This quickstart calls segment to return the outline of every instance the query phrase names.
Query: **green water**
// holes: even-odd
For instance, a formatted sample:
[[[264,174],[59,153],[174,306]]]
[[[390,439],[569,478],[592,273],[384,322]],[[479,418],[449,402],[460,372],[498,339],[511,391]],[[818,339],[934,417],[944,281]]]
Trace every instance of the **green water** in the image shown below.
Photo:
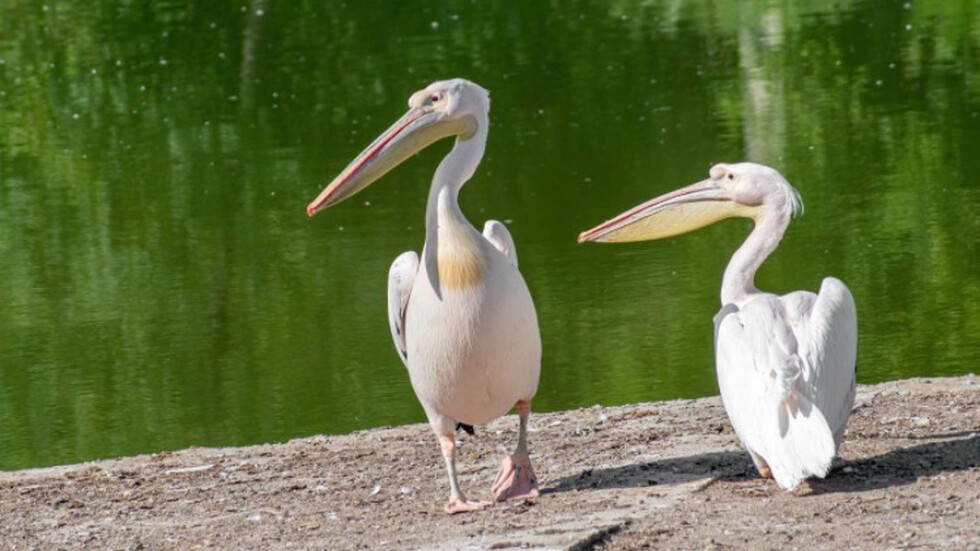
[[[387,333],[385,288],[388,265],[401,251],[421,248],[426,187],[449,142],[432,147],[350,201],[308,220],[303,208],[368,142],[404,111],[409,94],[437,79],[466,76],[492,91],[491,127],[486,157],[461,197],[463,210],[479,228],[487,217],[506,221],[516,240],[521,267],[537,305],[545,350],[537,410],[716,394],[711,328],[722,270],[750,224],[734,220],[673,240],[625,245],[576,245],[576,233],[657,194],[703,178],[713,162],[751,160],[777,166],[801,192],[807,207],[758,276],[759,287],[775,292],[818,288],[822,276],[835,275],[849,284],[859,307],[859,382],[974,372],[980,354],[980,1],[836,2],[580,1],[544,2],[221,2],[33,2],[0,0],[0,468],[11,469],[203,445],[237,445],[424,420]]]

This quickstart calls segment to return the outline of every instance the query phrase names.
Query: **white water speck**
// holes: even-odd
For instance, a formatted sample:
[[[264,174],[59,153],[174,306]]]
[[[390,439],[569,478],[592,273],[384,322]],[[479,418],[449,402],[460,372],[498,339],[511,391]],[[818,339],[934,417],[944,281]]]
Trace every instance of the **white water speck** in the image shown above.
[[[439,22],[437,21],[433,21],[430,23],[430,27],[434,30],[439,28]]]
[[[203,464],[203,465],[175,468],[165,471],[165,474],[180,474],[198,472],[208,470],[214,467],[214,464]]]

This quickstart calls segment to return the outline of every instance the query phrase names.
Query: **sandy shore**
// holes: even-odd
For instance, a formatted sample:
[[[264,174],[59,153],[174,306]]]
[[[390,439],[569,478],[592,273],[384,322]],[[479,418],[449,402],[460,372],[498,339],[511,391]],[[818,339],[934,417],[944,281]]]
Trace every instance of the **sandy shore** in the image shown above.
[[[218,449],[202,448],[52,468],[0,473],[0,549],[514,549],[905,549],[980,549],[980,377],[967,376],[947,379],[914,379],[861,387],[839,460],[826,480],[811,480],[792,493],[780,491],[772,482],[758,479],[731,431],[718,397],[537,414],[532,417],[531,449],[543,493],[537,501],[502,505],[469,515],[447,516],[440,511],[448,490],[437,446],[426,425],[369,430],[342,436],[304,438],[280,444]],[[500,459],[516,438],[516,417],[512,415],[461,438],[461,485],[473,497],[486,497]]]

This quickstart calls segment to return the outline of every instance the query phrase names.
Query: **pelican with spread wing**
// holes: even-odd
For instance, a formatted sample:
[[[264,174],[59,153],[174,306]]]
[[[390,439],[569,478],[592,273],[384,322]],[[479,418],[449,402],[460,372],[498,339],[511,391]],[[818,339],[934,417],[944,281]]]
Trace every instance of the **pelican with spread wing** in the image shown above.
[[[434,83],[410,96],[408,112],[358,155],[306,209],[310,216],[355,194],[418,151],[444,137],[455,137],[455,145],[437,167],[430,187],[425,217],[425,239],[421,255],[408,251],[395,258],[388,275],[388,321],[397,351],[408,370],[412,386],[440,443],[450,482],[450,498],[444,509],[451,514],[484,508],[491,502],[468,499],[459,488],[456,466],[455,427],[487,423],[515,408],[520,418],[517,451],[505,458],[491,489],[496,501],[529,498],[539,495],[527,447],[527,422],[540,374],[541,345],[534,302],[518,269],[515,245],[504,224],[488,220],[482,234],[466,220],[456,199],[464,183],[472,177],[484,153],[488,129],[489,94],[486,90],[468,80],[454,79]]]
[[[793,216],[803,210],[799,194],[776,169],[754,163],[713,165],[707,179],[653,199],[583,233],[578,241],[621,242],[664,238],[688,232],[729,217],[744,217],[754,221],[754,229],[734,254],[724,273],[721,290],[721,309],[714,318],[717,378],[723,403],[735,431],[763,478],[774,478],[783,489],[791,489],[810,476],[825,477],[839,446],[854,402],[857,325],[855,303],[849,290],[838,278],[824,278],[818,295],[802,290],[779,296],[756,289],[753,279],[760,265],[776,248]]]

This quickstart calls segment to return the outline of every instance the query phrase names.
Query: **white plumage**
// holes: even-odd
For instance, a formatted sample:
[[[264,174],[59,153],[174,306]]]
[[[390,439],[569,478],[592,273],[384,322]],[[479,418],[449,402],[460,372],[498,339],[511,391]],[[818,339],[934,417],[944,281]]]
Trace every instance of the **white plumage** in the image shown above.
[[[464,183],[473,175],[483,155],[487,137],[489,100],[486,90],[469,81],[457,79],[434,83],[410,96],[408,112],[366,148],[307,208],[311,215],[356,193],[416,152],[443,137],[456,137],[455,145],[438,166],[431,184],[426,209],[426,234],[421,256],[409,251],[398,256],[390,267],[387,293],[389,325],[396,351],[409,372],[412,386],[440,443],[450,481],[450,499],[445,508],[450,514],[486,507],[490,502],[467,499],[460,490],[455,465],[457,425],[484,424],[516,408],[520,419],[517,450],[504,460],[491,489],[496,500],[536,497],[537,488],[527,449],[527,424],[531,401],[536,392],[540,370],[541,345],[535,309],[529,291],[517,267],[516,247],[508,231],[499,221],[487,221],[483,235],[470,224],[460,210],[457,198]]]
[[[818,294],[800,290],[781,297],[758,290],[753,283],[756,270],[778,244],[793,215],[803,209],[797,191],[775,169],[752,163],[714,165],[710,178],[649,201],[581,235],[579,241],[630,241],[667,237],[692,230],[733,215],[751,218],[756,226],[726,267],[721,290],[722,308],[714,318],[717,374],[720,392],[734,430],[764,477],[772,476],[783,489],[792,489],[809,476],[825,477],[840,443],[854,401],[857,330],[855,302],[846,286],[836,278],[825,278]]]
[[[506,256],[512,265],[516,268],[518,267],[518,261],[515,244],[512,237],[504,224],[495,220],[489,220],[485,223],[482,235],[502,253]]]
[[[854,400],[854,370],[856,339],[856,311],[850,292],[838,279],[826,278],[819,295],[800,291],[780,297],[762,292],[750,297],[741,307],[730,303],[716,316],[716,359],[719,388],[733,428],[761,472],[768,468],[781,488],[792,489],[809,476],[825,476],[838,447]]]

